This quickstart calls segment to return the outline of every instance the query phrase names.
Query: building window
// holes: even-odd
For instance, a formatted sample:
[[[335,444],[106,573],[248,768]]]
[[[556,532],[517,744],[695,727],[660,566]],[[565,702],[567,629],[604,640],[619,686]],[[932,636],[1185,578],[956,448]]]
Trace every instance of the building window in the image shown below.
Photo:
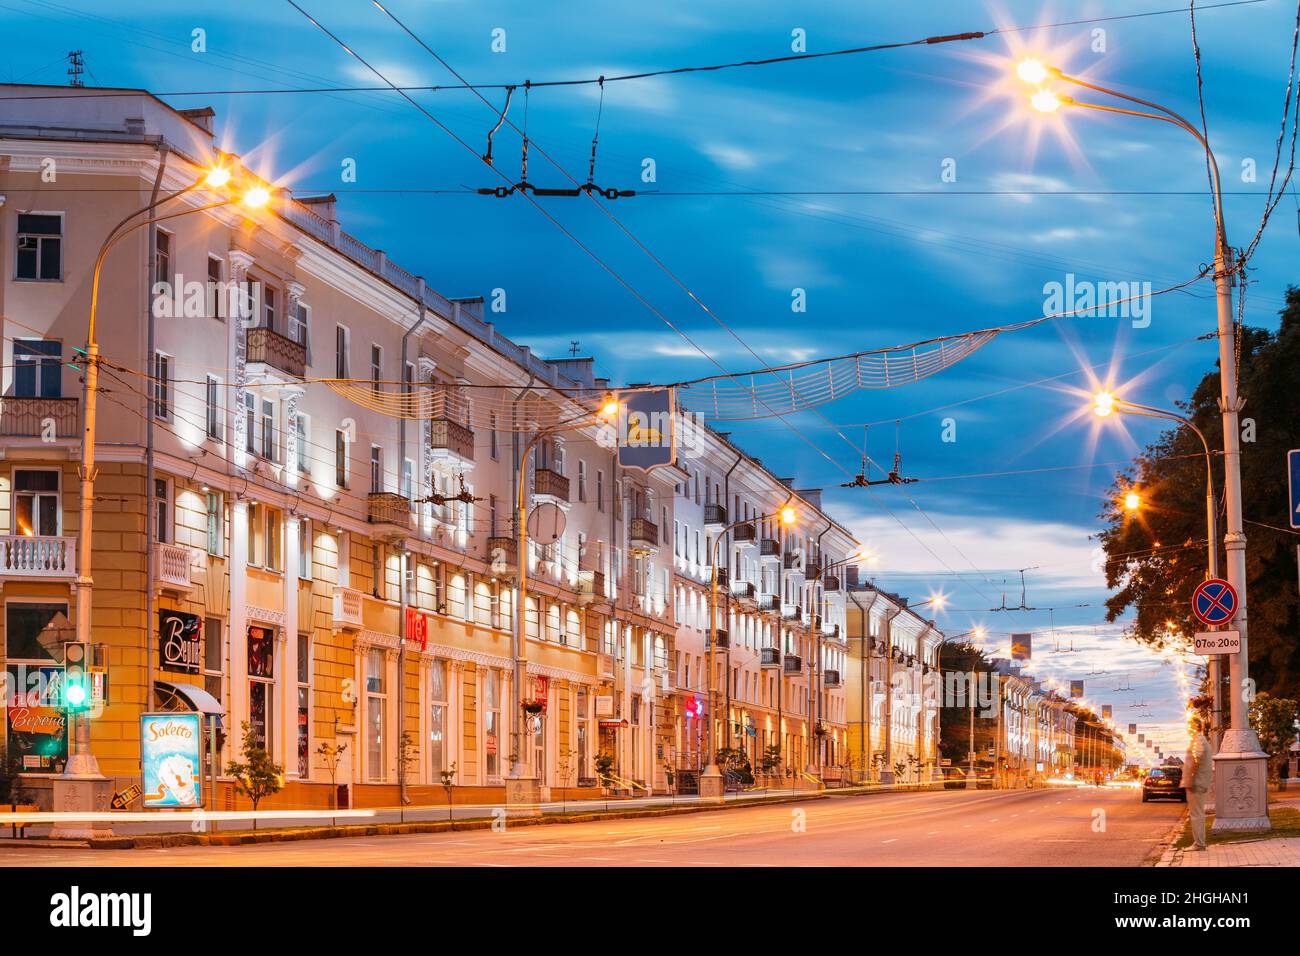
[[[267,570],[279,572],[283,570],[281,543],[282,527],[282,513],[276,509],[268,507],[262,509],[265,515],[264,526],[263,546],[262,550],[265,558],[265,566]]]
[[[498,460],[499,456],[499,452],[497,422],[497,416],[495,412],[491,412],[489,419],[489,430],[490,456],[492,460]]]
[[[376,542],[372,549],[372,592],[375,597],[381,599],[385,597],[386,583],[385,576],[384,547],[382,543]]]
[[[205,690],[219,702],[222,698],[222,691],[224,664],[223,622],[216,618],[204,618],[204,632],[203,665]]]
[[[598,469],[596,472],[596,502],[599,511],[604,512],[604,484],[603,471]]]
[[[169,284],[172,278],[171,263],[172,241],[172,234],[157,228],[155,246],[155,267],[154,280],[155,284]]]
[[[313,538],[311,528],[311,519],[304,517],[298,517],[298,550],[299,558],[298,577],[303,580],[311,580],[313,576],[313,564],[314,560],[313,547]]]
[[[409,502],[413,502],[414,494],[413,484],[414,470],[414,461],[406,457],[403,461],[400,494]]]
[[[303,474],[308,474],[310,470],[308,449],[310,430],[310,417],[300,411],[296,414],[295,421],[296,449],[295,454],[297,470]]]
[[[384,491],[383,456],[382,446],[372,445],[370,453],[370,493],[378,493]]]
[[[336,329],[336,361],[335,378],[345,379],[350,377],[349,347],[350,332],[346,327],[339,325]]]
[[[261,402],[261,457],[269,461],[275,461],[277,457],[277,434],[275,424],[275,403],[264,398]]]
[[[297,636],[297,747],[298,769],[300,778],[305,779],[309,778],[310,760],[310,686],[311,664],[311,643],[310,634],[300,632]]]
[[[61,515],[60,496],[60,473],[52,470],[15,470],[14,475],[14,530],[21,536],[58,536],[60,532]]]
[[[14,370],[14,396],[26,398],[61,398],[61,386],[62,368],[60,342],[49,340],[27,340],[15,339],[13,344]]]
[[[431,782],[441,783],[440,772],[447,768],[446,759],[446,728],[448,697],[446,682],[446,665],[444,661],[434,660],[430,669],[430,703],[428,737],[428,747],[430,778]]]
[[[366,722],[365,727],[366,765],[367,777],[372,780],[383,780],[386,776],[386,738],[385,733],[387,706],[384,675],[385,655],[383,648],[368,648],[365,653]]]
[[[587,469],[585,460],[578,460],[577,488],[578,498],[579,502],[587,502]]]
[[[223,555],[224,535],[224,505],[222,493],[214,491],[208,491],[206,495],[206,508],[207,550],[210,555],[219,557]]]
[[[493,669],[482,669],[483,681],[481,705],[483,709],[484,729],[485,768],[488,779],[500,777],[500,732],[501,728],[500,697],[500,672]]]
[[[348,479],[348,439],[346,430],[338,429],[336,433],[335,448],[335,481],[338,488],[346,488]]]
[[[155,478],[154,483],[154,529],[155,539],[158,543],[165,544],[170,541],[172,530],[172,512],[169,482],[165,479]]]
[[[247,564],[256,567],[259,563],[258,556],[258,548],[259,528],[261,520],[261,506],[255,502],[250,502],[246,507]]]
[[[249,681],[249,715],[251,727],[258,746],[270,752],[274,752],[274,631],[270,628],[251,624],[247,630],[247,669]]]
[[[209,255],[207,259],[207,272],[206,295],[207,313],[209,317],[221,319],[224,317],[227,300],[222,294],[224,275],[223,261],[218,257]]]
[[[245,425],[246,429],[245,451],[249,454],[256,454],[257,449],[256,434],[256,397],[252,391],[244,391],[243,396]]]
[[[164,420],[168,419],[170,414],[169,404],[170,396],[170,356],[160,352],[155,352],[153,373],[154,381],[154,413],[156,418]]]
[[[206,436],[218,442],[222,441],[222,430],[221,413],[222,407],[220,393],[221,382],[216,376],[206,375],[205,406]]]
[[[372,345],[370,352],[370,367],[372,387],[375,392],[380,391],[380,384],[383,380],[382,346]]]
[[[61,260],[62,214],[21,214],[17,215],[17,248],[16,278],[22,280],[59,281],[62,276]]]
[[[277,323],[277,294],[274,288],[261,284],[262,298],[262,327],[275,332]]]

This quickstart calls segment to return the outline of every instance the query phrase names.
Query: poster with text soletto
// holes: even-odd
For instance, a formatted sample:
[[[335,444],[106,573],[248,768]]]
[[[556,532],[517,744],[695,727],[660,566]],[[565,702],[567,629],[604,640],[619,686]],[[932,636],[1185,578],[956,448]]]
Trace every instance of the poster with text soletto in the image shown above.
[[[144,806],[152,808],[194,808],[202,805],[201,756],[202,739],[200,714],[194,713],[155,713],[141,715],[141,752],[143,772]]]

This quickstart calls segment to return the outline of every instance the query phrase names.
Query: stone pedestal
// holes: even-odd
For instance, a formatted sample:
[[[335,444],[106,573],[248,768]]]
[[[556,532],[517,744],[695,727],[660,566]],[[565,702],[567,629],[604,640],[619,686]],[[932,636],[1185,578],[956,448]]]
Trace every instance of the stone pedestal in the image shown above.
[[[106,813],[110,811],[114,781],[99,774],[90,757],[93,769],[89,771],[78,758],[84,755],[75,755],[70,758],[65,772],[53,780],[53,808],[55,813],[71,813],[89,811]],[[53,827],[50,835],[52,839],[86,840],[112,837],[112,830],[106,823],[87,821],[68,820]]]
[[[538,779],[534,777],[510,777],[505,780],[507,817],[536,817],[541,815],[542,794]]]
[[[714,768],[708,768],[699,777],[699,795],[702,800],[713,800],[719,802],[723,802],[725,798],[725,783],[721,772]]]
[[[1212,831],[1268,831],[1271,827],[1267,807],[1267,756],[1260,749],[1254,732],[1250,730],[1229,730],[1223,734],[1219,751],[1214,757],[1215,818]]]

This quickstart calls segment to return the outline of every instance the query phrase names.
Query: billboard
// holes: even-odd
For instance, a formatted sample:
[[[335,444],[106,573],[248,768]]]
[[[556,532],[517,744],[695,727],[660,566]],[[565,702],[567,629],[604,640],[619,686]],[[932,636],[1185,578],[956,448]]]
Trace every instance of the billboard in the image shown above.
[[[1113,708],[1111,704],[1103,704],[1101,708],[1101,715],[1103,719],[1109,719],[1113,717]]]
[[[1070,694],[1072,698],[1082,698],[1084,695],[1084,680],[1072,680],[1070,683]]]
[[[1032,657],[1032,633],[1012,633],[1011,638],[1011,657],[1013,661],[1029,661]]]
[[[202,661],[201,656],[201,620],[197,615],[177,610],[163,609],[158,611],[160,669],[193,674],[200,673]]]
[[[193,712],[147,713],[140,716],[141,756],[144,795],[143,806],[147,808],[193,808],[202,806],[202,740],[201,715]]]
[[[1130,723],[1128,726],[1128,734],[1133,735],[1137,733],[1137,725],[1134,723]]]

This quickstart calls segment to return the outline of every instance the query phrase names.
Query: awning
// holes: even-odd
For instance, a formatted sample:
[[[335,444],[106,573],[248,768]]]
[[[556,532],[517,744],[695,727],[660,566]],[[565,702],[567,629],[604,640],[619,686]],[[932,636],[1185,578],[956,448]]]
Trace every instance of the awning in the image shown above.
[[[186,709],[206,715],[224,715],[224,709],[221,703],[204,689],[190,683],[174,683],[163,681],[155,681],[155,688],[166,705],[175,705],[177,709]]]
[[[603,719],[599,721],[599,726],[602,728],[616,728],[629,726],[626,719]]]

